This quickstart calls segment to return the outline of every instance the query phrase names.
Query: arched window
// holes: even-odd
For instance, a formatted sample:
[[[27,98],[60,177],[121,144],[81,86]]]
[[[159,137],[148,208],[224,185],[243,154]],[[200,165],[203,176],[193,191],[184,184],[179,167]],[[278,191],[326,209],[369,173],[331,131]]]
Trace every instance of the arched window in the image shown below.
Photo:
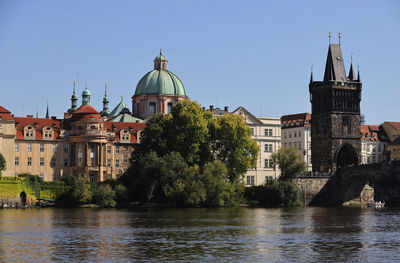
[[[29,126],[31,125],[27,126],[24,129],[24,139],[34,139],[35,137],[35,131],[33,127],[34,126]]]
[[[53,130],[52,128],[47,126],[48,127],[44,127],[42,131],[43,137],[43,139],[52,139],[53,137]]]
[[[121,142],[130,142],[130,134],[128,130],[121,130],[120,134]]]

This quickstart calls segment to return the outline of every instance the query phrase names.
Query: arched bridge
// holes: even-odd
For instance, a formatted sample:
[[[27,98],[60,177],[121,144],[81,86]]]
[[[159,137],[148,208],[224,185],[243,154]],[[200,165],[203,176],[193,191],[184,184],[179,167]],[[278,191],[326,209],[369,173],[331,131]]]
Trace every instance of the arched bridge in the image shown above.
[[[326,184],[310,203],[313,206],[339,206],[346,202],[360,197],[360,194],[365,185],[368,184],[374,188],[375,194],[375,200],[385,200],[388,205],[400,206],[400,162],[393,162],[390,164],[383,164],[385,163],[362,165],[358,166],[341,168],[332,176]]]

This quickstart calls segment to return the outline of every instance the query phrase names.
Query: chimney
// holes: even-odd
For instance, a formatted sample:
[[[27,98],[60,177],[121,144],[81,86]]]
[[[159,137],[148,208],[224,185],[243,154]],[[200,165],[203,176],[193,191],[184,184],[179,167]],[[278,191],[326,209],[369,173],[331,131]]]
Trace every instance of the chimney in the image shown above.
[[[33,118],[33,115],[27,115],[28,118]]]
[[[214,106],[212,105],[210,105],[210,111],[213,112],[214,110]]]
[[[226,106],[224,107],[224,111],[229,112],[229,108],[230,107]]]

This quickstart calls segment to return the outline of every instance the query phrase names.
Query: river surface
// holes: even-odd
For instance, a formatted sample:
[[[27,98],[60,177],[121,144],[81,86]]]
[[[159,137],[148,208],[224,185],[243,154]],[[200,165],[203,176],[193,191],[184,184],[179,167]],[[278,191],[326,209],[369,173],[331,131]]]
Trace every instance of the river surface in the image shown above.
[[[205,209],[201,208],[190,209],[160,208],[144,209],[61,209],[0,209],[0,262],[141,262],[145,261],[156,262],[176,261],[187,262],[400,262],[400,210],[385,210],[381,211],[365,208],[343,207],[335,208],[258,209],[246,208]]]

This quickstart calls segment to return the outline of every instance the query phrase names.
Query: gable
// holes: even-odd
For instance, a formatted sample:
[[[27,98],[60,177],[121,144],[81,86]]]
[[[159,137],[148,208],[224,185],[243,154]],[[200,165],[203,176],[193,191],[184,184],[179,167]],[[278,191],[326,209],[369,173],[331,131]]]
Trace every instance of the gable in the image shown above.
[[[244,119],[246,124],[251,125],[262,125],[263,123],[256,117],[248,111],[243,107],[240,107],[238,108],[231,113],[234,114],[241,116]]]

